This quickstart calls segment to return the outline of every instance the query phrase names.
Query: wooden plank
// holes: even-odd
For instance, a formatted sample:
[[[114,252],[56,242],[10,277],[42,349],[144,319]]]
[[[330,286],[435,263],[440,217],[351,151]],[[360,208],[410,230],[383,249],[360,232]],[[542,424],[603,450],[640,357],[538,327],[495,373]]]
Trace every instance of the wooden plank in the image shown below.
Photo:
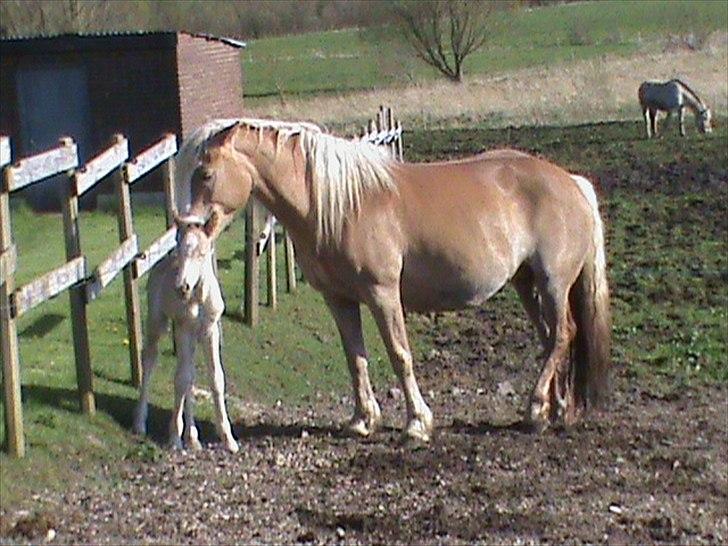
[[[81,196],[98,182],[104,178],[127,160],[129,156],[128,142],[122,135],[115,135],[112,146],[92,159],[84,166],[76,171],[74,176],[76,189],[76,195]]]
[[[256,251],[256,226],[257,208],[252,200],[250,200],[246,209],[245,230],[245,288],[243,304],[243,309],[244,321],[248,326],[253,327],[257,325],[259,314],[258,306],[259,302],[259,258]]]
[[[140,278],[159,261],[167,255],[176,245],[177,227],[173,226],[157,239],[134,261],[135,277]]]
[[[268,306],[275,310],[277,307],[277,271],[276,248],[276,236],[273,222],[272,225],[269,238],[268,250],[267,271],[267,300]]]
[[[285,263],[286,269],[287,291],[290,293],[296,290],[295,258],[293,243],[288,233],[286,232],[284,237],[285,243]]]
[[[5,136],[0,136],[0,167],[7,165],[11,162],[11,150],[10,141],[9,137]]]
[[[63,173],[78,166],[77,147],[71,138],[63,138],[59,146],[43,153],[19,160],[8,168],[9,176],[6,180],[6,187],[10,193],[26,186],[62,172]]]
[[[130,162],[125,165],[125,175],[127,183],[131,184],[149,172],[161,163],[174,155],[177,151],[176,135],[168,134],[158,142],[138,155]]]
[[[11,297],[15,288],[15,279],[13,271],[8,271],[0,283],[0,343],[2,347],[3,393],[5,432],[4,442],[10,455],[19,458],[25,455],[25,445],[23,421],[22,417],[20,368],[18,345],[17,324],[12,312]],[[9,199],[10,195],[7,190],[3,188],[0,192],[0,251],[5,254],[12,245]],[[9,172],[5,170],[3,187],[7,189],[7,184]]]
[[[81,256],[76,258],[23,286],[16,291],[14,297],[15,317],[20,316],[36,306],[52,298],[71,286],[84,279],[86,274],[85,257]]]
[[[108,258],[99,264],[95,270],[91,280],[86,287],[87,300],[92,301],[96,299],[100,293],[118,274],[123,268],[135,258],[138,253],[138,240],[135,234],[123,242]]]
[[[124,267],[123,272],[126,317],[129,345],[130,367],[132,384],[136,387],[141,386],[142,368],[142,341],[141,308],[138,281],[134,275],[134,260]],[[134,235],[130,190],[129,185],[125,178],[126,170],[120,170],[114,175],[118,202],[118,233],[120,242],[126,241]]]
[[[258,256],[261,256],[265,250],[274,228],[277,223],[277,219],[273,215],[269,215],[263,230],[260,234],[258,239],[256,243],[256,252]]]
[[[397,146],[397,153],[399,161],[403,161],[403,142],[402,137],[403,131],[401,122],[398,120],[396,123],[397,140],[396,138]]]
[[[91,363],[87,313],[87,305],[85,285],[72,287],[69,291],[69,300],[71,311],[71,328],[73,340],[77,385],[80,405],[83,412],[92,416],[95,412],[95,399],[93,391],[93,374]],[[70,178],[64,186],[65,195],[61,198],[66,259],[70,261],[82,257],[79,223],[78,197]]]
[[[174,221],[178,214],[177,207],[174,163],[171,157],[166,161],[162,167],[162,172],[165,197],[165,204],[166,224],[168,228],[172,227]]]
[[[6,279],[13,275],[16,271],[17,259],[17,252],[15,244],[12,244],[0,254],[0,284],[5,283]]]

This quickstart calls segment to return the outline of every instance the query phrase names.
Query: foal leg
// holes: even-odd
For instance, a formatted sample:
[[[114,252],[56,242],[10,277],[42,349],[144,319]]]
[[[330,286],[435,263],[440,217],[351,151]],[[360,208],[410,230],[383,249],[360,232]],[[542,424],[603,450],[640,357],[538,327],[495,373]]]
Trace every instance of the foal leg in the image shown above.
[[[186,399],[190,393],[194,377],[194,344],[193,333],[188,326],[179,324],[175,328],[175,334],[178,362],[175,377],[175,396],[172,417],[170,422],[169,441],[170,446],[174,448],[182,448],[182,438],[184,423],[183,412]]]
[[[184,445],[188,448],[198,450],[202,449],[202,445],[199,439],[199,432],[196,426],[194,415],[194,396],[192,392],[196,376],[196,365],[192,359],[190,374],[191,379],[186,393],[184,398],[183,419],[184,423],[183,434]],[[193,341],[193,355],[194,353],[194,339]]]
[[[408,341],[398,285],[397,286],[392,288],[384,288],[376,289],[369,304],[370,309],[376,321],[393,367],[398,377],[405,396],[407,412],[407,424],[404,434],[412,438],[427,442],[433,429],[433,418],[432,413],[421,395],[413,370],[413,360]]]
[[[159,312],[152,312],[151,306],[148,318],[147,334],[144,347],[142,353],[142,381],[140,389],[140,397],[135,412],[133,424],[133,433],[141,435],[145,435],[147,430],[146,425],[148,414],[149,391],[152,374],[158,361],[158,347],[160,338],[162,334],[166,329],[166,321]]]
[[[219,435],[224,442],[226,449],[233,453],[238,452],[239,446],[232,434],[232,430],[225,404],[225,378],[220,356],[220,336],[221,326],[220,321],[216,320],[210,323],[203,334],[203,347],[212,384],[211,386],[216,416],[216,427]]]
[[[351,377],[355,403],[355,410],[348,426],[349,431],[360,436],[368,436],[376,429],[381,420],[381,411],[371,385],[368,373],[367,355],[363,338],[359,304],[331,296],[327,296],[326,301],[337,324]]]

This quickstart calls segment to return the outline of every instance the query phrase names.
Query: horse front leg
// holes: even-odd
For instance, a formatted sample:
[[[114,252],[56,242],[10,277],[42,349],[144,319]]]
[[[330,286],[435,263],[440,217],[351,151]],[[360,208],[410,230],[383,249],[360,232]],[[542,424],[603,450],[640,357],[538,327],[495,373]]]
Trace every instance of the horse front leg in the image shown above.
[[[648,109],[644,109],[643,112],[643,117],[645,122],[647,137],[648,139],[652,138],[652,135],[651,124],[652,126],[651,117]]]
[[[357,435],[365,437],[374,432],[381,422],[381,411],[371,385],[368,373],[367,353],[364,345],[359,304],[331,296],[326,296],[325,299],[334,318],[339,331],[351,378],[355,404],[355,412],[348,425],[349,431]]]
[[[374,291],[369,307],[376,321],[393,367],[397,375],[405,396],[407,412],[407,425],[403,434],[411,438],[427,442],[433,430],[433,418],[432,413],[421,395],[413,370],[413,360],[407,336],[399,289],[398,285],[390,288],[379,288]]]
[[[680,133],[680,135],[684,137],[686,136],[684,121],[685,116],[684,107],[680,107],[678,111]]]
[[[203,344],[209,373],[216,416],[216,428],[228,451],[232,453],[237,453],[239,449],[238,444],[232,434],[232,429],[225,405],[225,378],[220,356],[220,322],[217,320],[210,323],[203,334]]]

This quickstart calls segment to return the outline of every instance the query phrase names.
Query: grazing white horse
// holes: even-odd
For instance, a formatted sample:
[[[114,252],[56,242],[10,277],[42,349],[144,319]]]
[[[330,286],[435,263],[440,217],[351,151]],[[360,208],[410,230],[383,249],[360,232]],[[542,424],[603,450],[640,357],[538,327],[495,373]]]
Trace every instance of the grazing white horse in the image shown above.
[[[220,356],[220,320],[224,310],[224,303],[220,287],[214,272],[213,245],[209,235],[214,226],[194,215],[176,219],[178,234],[176,251],[158,264],[150,275],[148,283],[148,307],[147,334],[142,356],[143,370],[139,401],[134,420],[134,431],[143,436],[146,432],[150,379],[158,358],[158,342],[167,329],[169,320],[173,321],[177,353],[174,408],[170,424],[169,441],[171,446],[182,448],[182,436],[188,448],[201,449],[194,420],[192,391],[195,375],[194,355],[197,341],[201,341],[212,381],[212,392],[216,415],[216,428],[227,449],[235,454],[239,448],[233,436],[224,401],[225,381]]]
[[[687,106],[695,116],[697,129],[702,133],[708,133],[712,131],[711,122],[711,111],[692,89],[680,80],[674,79],[667,82],[646,81],[641,84],[638,91],[638,96],[646,124],[647,138],[657,135],[657,111],[667,112],[669,116],[677,111],[679,118],[680,135],[685,136],[684,117],[684,111]]]

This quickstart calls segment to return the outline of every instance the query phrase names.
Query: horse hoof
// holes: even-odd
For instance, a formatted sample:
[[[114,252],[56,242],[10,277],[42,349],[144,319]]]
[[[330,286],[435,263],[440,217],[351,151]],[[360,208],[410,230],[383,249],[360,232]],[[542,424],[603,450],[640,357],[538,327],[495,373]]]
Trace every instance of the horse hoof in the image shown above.
[[[428,443],[430,440],[430,434],[432,429],[432,425],[428,426],[417,418],[409,422],[407,427],[404,432],[404,436],[409,440],[414,440],[418,442]]]
[[[195,439],[189,439],[185,442],[187,447],[192,450],[197,451],[204,449],[201,443],[198,439],[194,438]]]
[[[229,439],[225,441],[225,447],[229,452],[233,454],[238,453],[239,449],[239,446],[237,442],[233,439]]]
[[[347,427],[347,431],[353,436],[360,437],[369,437],[372,431],[365,419],[355,419],[349,423]]]
[[[146,436],[147,431],[146,429],[146,425],[143,423],[135,423],[132,428],[133,435],[134,434],[140,436]]]
[[[168,443],[168,447],[171,451],[175,451],[182,450],[183,446],[181,438],[171,438]]]

